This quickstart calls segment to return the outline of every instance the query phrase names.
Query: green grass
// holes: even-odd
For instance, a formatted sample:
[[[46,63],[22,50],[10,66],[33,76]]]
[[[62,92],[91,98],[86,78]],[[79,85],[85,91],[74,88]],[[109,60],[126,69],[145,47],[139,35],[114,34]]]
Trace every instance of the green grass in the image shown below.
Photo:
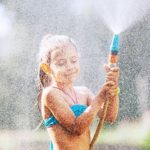
[[[146,126],[139,122],[130,123],[124,122],[114,126],[104,126],[99,137],[97,141],[97,144],[120,145],[129,145],[147,149],[148,150],[150,149],[150,128],[147,124]],[[39,130],[36,132],[21,130],[22,131],[15,130],[17,131],[7,130],[1,130],[0,133],[0,149],[5,150],[16,150],[16,147],[21,143],[32,143],[30,142],[37,143],[49,143],[49,139],[48,134],[46,130]],[[96,130],[96,126],[94,126],[91,130],[93,136],[94,131]]]
[[[129,145],[141,147],[145,147],[150,149],[150,128],[144,126],[140,123],[135,123],[137,122],[131,123],[124,123],[126,122],[122,123],[116,127],[112,127],[106,128],[108,127],[103,128],[97,141],[98,144],[109,144],[114,145],[116,144]]]
[[[147,136],[147,138],[146,136],[142,144],[141,143],[141,147],[145,148],[149,150],[150,150],[150,131]]]

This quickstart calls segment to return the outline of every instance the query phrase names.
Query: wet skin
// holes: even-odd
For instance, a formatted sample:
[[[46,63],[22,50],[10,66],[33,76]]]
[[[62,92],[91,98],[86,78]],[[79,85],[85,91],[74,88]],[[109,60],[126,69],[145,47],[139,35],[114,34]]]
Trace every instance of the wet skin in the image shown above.
[[[95,97],[88,88],[84,87],[73,87],[73,83],[80,71],[79,61],[79,57],[77,52],[75,48],[71,45],[65,47],[65,50],[61,49],[56,50],[51,53],[51,63],[49,66],[50,73],[53,79],[53,85],[62,89],[66,92],[71,96],[75,98],[73,94],[73,88],[77,94],[78,104],[89,106],[83,114],[76,118],[74,114],[70,108],[70,106],[74,105],[69,96],[65,95],[62,91],[52,87],[48,87],[43,91],[42,98],[42,115],[43,119],[46,119],[52,115],[59,121],[59,124],[53,126],[47,129],[50,137],[54,145],[54,150],[88,150],[90,142],[90,133],[89,129],[90,125],[97,114],[100,118],[101,116],[102,108],[107,96],[110,102],[108,110],[106,117],[106,121],[110,122],[114,122],[116,118],[118,111],[118,96],[114,94],[114,90],[118,85],[118,76],[119,72],[118,68],[111,70],[107,71],[107,81],[99,91]]]

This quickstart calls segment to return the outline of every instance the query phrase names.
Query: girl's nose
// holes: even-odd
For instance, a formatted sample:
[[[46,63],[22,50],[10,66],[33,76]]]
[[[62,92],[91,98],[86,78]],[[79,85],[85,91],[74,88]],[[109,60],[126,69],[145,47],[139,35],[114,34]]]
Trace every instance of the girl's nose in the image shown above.
[[[66,67],[69,71],[70,70],[73,68],[73,64],[71,62],[67,62]]]

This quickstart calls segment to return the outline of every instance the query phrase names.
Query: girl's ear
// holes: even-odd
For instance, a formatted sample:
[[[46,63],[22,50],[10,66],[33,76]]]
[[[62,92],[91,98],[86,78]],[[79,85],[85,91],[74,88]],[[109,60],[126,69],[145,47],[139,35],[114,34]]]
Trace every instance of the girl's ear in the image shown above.
[[[43,71],[48,75],[52,74],[51,73],[51,70],[49,66],[47,65],[49,64],[44,63],[43,62],[40,66]]]

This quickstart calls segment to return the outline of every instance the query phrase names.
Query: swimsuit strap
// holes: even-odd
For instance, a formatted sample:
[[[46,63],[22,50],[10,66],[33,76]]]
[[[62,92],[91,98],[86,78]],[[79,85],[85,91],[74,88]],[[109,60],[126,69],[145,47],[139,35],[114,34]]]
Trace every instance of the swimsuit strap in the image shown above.
[[[77,95],[73,87],[74,96],[75,94],[75,99],[73,98],[66,92],[62,89],[55,86],[52,87],[59,89],[61,91],[70,98],[72,99],[70,100],[72,100],[74,104],[78,104]]]

